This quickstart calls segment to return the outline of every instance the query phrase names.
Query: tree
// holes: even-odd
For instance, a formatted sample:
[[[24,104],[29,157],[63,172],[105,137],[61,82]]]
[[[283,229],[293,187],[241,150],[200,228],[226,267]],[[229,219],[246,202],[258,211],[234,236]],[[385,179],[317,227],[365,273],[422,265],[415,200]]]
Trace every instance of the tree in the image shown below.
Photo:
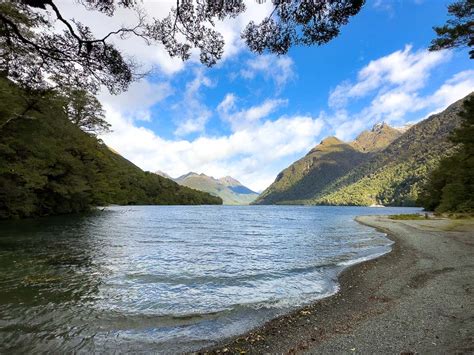
[[[72,89],[67,92],[65,99],[64,109],[67,116],[73,123],[87,133],[95,135],[101,133],[109,132],[111,125],[105,121],[105,115],[101,103],[91,94],[84,90]]]
[[[451,141],[457,144],[457,149],[454,154],[441,160],[439,166],[432,172],[421,196],[420,201],[425,209],[430,210],[435,210],[441,212],[457,212],[470,213],[474,212],[474,95],[470,95],[463,103],[463,110],[459,115],[461,119],[461,124],[459,128],[454,131],[450,137]]]
[[[0,3],[0,70],[8,78],[27,87],[49,87],[81,89],[96,93],[103,84],[114,94],[126,90],[131,81],[140,76],[137,66],[132,59],[124,57],[110,41],[113,37],[126,38],[134,35],[149,44],[162,44],[171,56],[187,60],[193,47],[200,52],[200,60],[204,65],[212,66],[222,57],[224,44],[223,36],[215,27],[216,23],[243,13],[246,9],[244,0],[178,0],[167,16],[161,19],[154,18],[140,7],[139,0],[76,0],[91,11],[98,11],[112,17],[118,7],[133,9],[137,17],[136,25],[130,28],[124,27],[115,29],[101,38],[96,38],[88,27],[75,20],[65,19],[53,0],[18,0]],[[241,35],[250,49],[257,53],[270,52],[284,55],[293,45],[323,45],[338,35],[341,26],[347,23],[350,17],[358,13],[364,4],[364,0],[271,0],[274,6],[273,12],[259,24],[250,22]],[[57,32],[58,23],[64,28],[63,32]]]
[[[450,135],[450,140],[457,145],[457,150],[453,155],[441,160],[439,165],[431,174],[419,201],[425,209],[443,212],[465,212],[472,213],[474,209],[474,97],[472,93],[463,103],[463,110],[459,115],[461,119],[461,126]],[[433,28],[439,37],[434,39],[430,48],[433,51],[450,48],[470,47],[470,58],[474,60],[474,11],[474,0],[464,0],[452,3],[448,7],[448,13],[455,18],[450,18],[444,26]]]
[[[430,50],[434,51],[443,49],[465,47],[469,47],[471,48],[469,52],[471,59],[474,59],[474,0],[465,0],[461,1],[455,2],[448,6],[448,14],[453,17],[446,22],[446,24],[440,27],[433,27],[438,37],[431,42]]]

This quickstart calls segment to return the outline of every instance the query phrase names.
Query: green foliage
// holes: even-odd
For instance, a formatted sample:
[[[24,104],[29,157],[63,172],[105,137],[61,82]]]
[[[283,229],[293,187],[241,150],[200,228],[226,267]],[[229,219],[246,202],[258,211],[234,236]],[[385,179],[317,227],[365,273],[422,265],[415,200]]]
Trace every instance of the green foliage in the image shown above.
[[[334,137],[330,137],[322,141],[322,142],[305,156],[280,173],[273,184],[263,192],[255,202],[257,204],[290,204],[310,199],[331,182],[347,173],[352,168],[365,160],[367,154],[361,152]]]
[[[105,114],[101,104],[95,96],[84,90],[72,89],[70,90],[66,90],[64,94],[64,110],[71,121],[85,132],[92,134],[104,133],[110,131],[111,125],[105,121]]]
[[[459,115],[462,105],[462,100],[439,113],[415,125],[404,133],[391,140],[395,133],[385,130],[383,135],[370,136],[370,132],[362,133],[354,143],[347,144],[334,138],[326,139],[304,157],[279,174],[275,182],[261,194],[256,203],[338,205],[349,205],[366,206],[374,204],[380,204],[388,206],[419,206],[419,195],[429,175],[438,165],[440,159],[453,152],[453,143],[447,138],[460,122]],[[474,133],[470,131],[456,139],[473,139]],[[380,149],[379,138],[386,142],[391,142],[384,149]],[[459,189],[459,184],[451,187]]]
[[[464,47],[467,46],[471,48],[469,52],[471,60],[474,58],[474,31],[474,0],[463,0],[452,3],[448,7],[448,14],[452,16],[447,22],[446,24],[440,27],[435,27],[434,29],[438,37],[432,41],[430,50],[438,50],[450,48]]]
[[[474,213],[474,96],[472,95],[464,103],[464,110],[460,114],[462,121],[461,126],[452,133],[451,140],[458,145],[454,154],[441,160],[438,168],[433,171],[420,197],[420,201],[425,209],[440,212]]]
[[[423,216],[419,214],[399,214],[395,215],[391,215],[390,214],[389,219],[396,220],[422,220],[427,219],[427,216]]]
[[[220,204],[223,200],[208,194],[180,186],[171,180],[143,171],[122,157],[112,151],[100,141],[82,131],[69,120],[62,107],[63,100],[58,96],[50,94],[27,93],[3,78],[0,82],[0,218],[16,218],[77,212],[86,210],[95,205],[120,204]]]
[[[15,1],[0,1],[0,71],[10,79],[29,88],[51,88],[68,89],[72,87],[95,93],[102,87],[107,87],[112,94],[126,90],[132,81],[142,76],[135,62],[127,58],[115,47],[117,40],[132,37],[149,45],[157,45],[165,49],[170,56],[188,60],[193,52],[198,51],[201,63],[211,68],[223,57],[225,41],[217,23],[243,14],[247,8],[244,0],[208,1],[197,1],[177,0],[166,15],[161,6],[156,13],[148,12],[140,1],[132,0],[80,0],[74,1],[91,11],[97,11],[113,17],[118,8],[132,9],[136,16],[136,22],[128,27],[123,26],[110,29],[100,37],[95,36],[95,31],[78,20],[62,13],[62,6],[57,6],[55,0],[19,0]],[[296,0],[274,1],[274,10],[258,23],[250,21],[240,35],[251,50],[257,53],[270,52],[284,55],[293,45],[324,45],[339,35],[341,27],[347,24],[350,18],[358,13],[364,4],[365,0],[337,0],[312,2]]]
[[[448,136],[459,124],[459,114],[462,104],[462,99],[441,113],[434,115],[412,127],[382,151],[375,154],[367,161],[351,170],[348,174],[330,184],[309,203],[317,204],[340,205],[365,205],[378,204],[394,206],[412,206],[419,205],[419,195],[430,172],[436,168],[441,158],[451,153],[454,145],[448,140]]]

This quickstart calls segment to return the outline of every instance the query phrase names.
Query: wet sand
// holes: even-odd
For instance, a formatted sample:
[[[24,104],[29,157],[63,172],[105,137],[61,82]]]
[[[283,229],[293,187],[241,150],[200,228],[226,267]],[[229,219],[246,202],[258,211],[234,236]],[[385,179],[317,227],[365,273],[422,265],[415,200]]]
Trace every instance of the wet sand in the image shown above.
[[[474,353],[474,220],[433,220],[395,221],[382,216],[364,216],[356,218],[358,222],[378,229],[387,233],[389,238],[395,241],[392,252],[377,259],[353,266],[342,273],[339,278],[341,289],[339,293],[269,322],[255,330],[202,351],[213,353],[303,353],[372,354],[376,353],[393,354],[427,353],[431,354],[452,353]]]

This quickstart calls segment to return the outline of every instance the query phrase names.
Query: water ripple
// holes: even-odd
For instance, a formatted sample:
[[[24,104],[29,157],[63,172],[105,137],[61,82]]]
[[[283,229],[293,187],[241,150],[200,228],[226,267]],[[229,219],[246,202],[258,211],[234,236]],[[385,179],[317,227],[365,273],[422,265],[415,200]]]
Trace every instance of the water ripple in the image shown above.
[[[232,207],[228,206],[130,206],[109,208],[103,212],[84,215],[56,217],[25,221],[0,223],[0,353],[15,352],[78,352],[149,351],[183,351],[197,349],[217,339],[242,332],[293,308],[338,291],[337,274],[345,267],[387,252],[391,245],[383,234],[355,223],[353,217],[360,214],[399,213],[408,209],[389,209],[279,206]]]

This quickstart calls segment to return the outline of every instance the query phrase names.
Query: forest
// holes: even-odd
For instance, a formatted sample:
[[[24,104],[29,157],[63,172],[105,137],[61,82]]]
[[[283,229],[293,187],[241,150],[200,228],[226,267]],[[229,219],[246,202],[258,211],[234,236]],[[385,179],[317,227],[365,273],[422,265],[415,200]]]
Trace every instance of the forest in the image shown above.
[[[212,204],[221,204],[222,200],[209,194],[181,186],[170,180],[149,172],[145,172],[118,154],[114,152],[93,134],[85,132],[70,120],[65,108],[66,98],[53,92],[29,91],[21,88],[4,78],[0,78],[0,219],[11,218],[20,218],[87,211],[94,206],[102,206],[112,204],[128,205]]]

